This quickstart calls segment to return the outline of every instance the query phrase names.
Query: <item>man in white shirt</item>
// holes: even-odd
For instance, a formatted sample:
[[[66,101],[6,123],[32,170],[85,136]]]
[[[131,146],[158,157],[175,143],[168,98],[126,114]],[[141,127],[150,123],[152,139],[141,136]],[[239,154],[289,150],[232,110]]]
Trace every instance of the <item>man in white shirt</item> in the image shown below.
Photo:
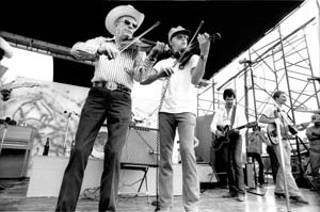
[[[236,95],[233,89],[225,89],[223,94],[223,98],[225,101],[225,107],[220,109],[215,112],[210,128],[211,128],[211,132],[215,135],[217,139],[227,139],[228,143],[223,144],[221,148],[223,159],[222,157],[223,163],[227,168],[227,172],[229,192],[223,195],[224,198],[228,198],[235,197],[238,201],[243,202],[245,199],[244,176],[241,158],[242,156],[243,143],[245,132],[245,128],[239,131],[234,128],[245,125],[247,121],[244,115],[243,111],[236,107],[235,103],[236,99]],[[221,128],[225,128],[227,125],[230,129],[224,134]]]
[[[278,117],[280,121],[280,129],[281,135],[282,141],[281,139],[283,150],[283,155],[284,167],[281,166],[281,161],[280,148],[279,144],[273,144],[274,150],[280,165],[277,171],[276,182],[276,187],[274,193],[276,197],[285,197],[284,175],[286,175],[286,179],[288,188],[288,192],[290,196],[290,198],[296,201],[301,203],[308,204],[308,201],[303,198],[301,193],[292,174],[291,167],[291,148],[288,140],[290,136],[289,129],[289,125],[293,125],[291,121],[283,110],[282,107],[285,103],[287,99],[285,93],[282,91],[276,91],[273,95],[273,97],[275,104],[266,108],[262,113],[258,121],[265,124],[270,124],[274,125]]]
[[[172,157],[173,147],[176,130],[178,128],[182,171],[182,181],[183,187],[182,196],[184,209],[189,212],[197,210],[199,199],[199,182],[197,173],[195,152],[194,149],[194,132],[196,124],[197,104],[197,91],[196,86],[203,76],[205,72],[205,68],[210,47],[210,39],[208,33],[197,35],[197,39],[200,50],[200,56],[193,53],[189,59],[183,66],[177,58],[173,57],[159,61],[154,67],[153,72],[150,72],[149,78],[140,84],[148,84],[156,80],[165,76],[170,76],[164,84],[166,92],[162,93],[163,101],[160,108],[159,115],[160,145],[160,162],[159,181],[160,207],[161,211],[173,211],[173,176]],[[189,37],[190,32],[181,26],[170,28],[168,35],[168,40],[173,52],[181,55],[186,49],[188,45]]]

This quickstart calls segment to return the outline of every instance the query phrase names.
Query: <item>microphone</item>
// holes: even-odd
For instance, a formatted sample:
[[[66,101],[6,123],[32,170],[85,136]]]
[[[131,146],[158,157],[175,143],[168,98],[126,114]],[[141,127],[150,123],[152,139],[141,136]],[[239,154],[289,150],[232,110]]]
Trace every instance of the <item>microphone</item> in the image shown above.
[[[210,39],[214,41],[222,39],[221,38],[221,34],[219,33],[215,33],[212,35],[210,35]]]
[[[320,82],[320,77],[311,77],[306,79],[309,81],[316,80]]]
[[[253,61],[249,60],[245,58],[241,60],[239,60],[239,64],[245,64],[245,63],[249,64],[249,65],[253,63]]]

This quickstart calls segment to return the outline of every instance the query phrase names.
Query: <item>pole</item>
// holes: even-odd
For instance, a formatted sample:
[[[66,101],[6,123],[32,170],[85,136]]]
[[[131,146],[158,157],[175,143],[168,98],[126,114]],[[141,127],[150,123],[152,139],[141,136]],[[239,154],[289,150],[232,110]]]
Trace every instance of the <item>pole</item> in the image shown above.
[[[287,211],[290,212],[291,212],[290,205],[289,195],[287,182],[287,178],[285,172],[285,163],[283,157],[284,159],[283,152],[283,147],[281,135],[280,125],[280,121],[279,116],[275,119],[276,123],[277,135],[278,143],[280,151],[280,157],[281,159],[280,164],[283,171],[284,182],[285,192],[286,201]]]
[[[67,117],[66,132],[65,130],[64,142],[63,149],[64,147],[63,151],[64,157],[66,155],[66,151],[67,139],[69,124],[69,121],[71,116],[71,112],[70,111]]]

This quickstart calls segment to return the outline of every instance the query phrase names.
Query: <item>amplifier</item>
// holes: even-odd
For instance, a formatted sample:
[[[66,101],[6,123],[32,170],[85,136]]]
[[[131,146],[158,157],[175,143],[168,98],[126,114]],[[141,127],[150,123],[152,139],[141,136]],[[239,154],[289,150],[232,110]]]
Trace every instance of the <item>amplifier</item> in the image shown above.
[[[121,160],[121,163],[142,164],[140,165],[157,166],[157,138],[158,130],[153,128],[139,127],[133,126],[129,128],[127,140],[123,149]]]
[[[33,140],[33,134],[34,129],[29,127],[25,127],[6,125],[0,125],[0,141],[2,145],[1,147],[0,160],[0,178],[18,178],[25,177],[26,171]]]
[[[127,139],[123,149],[121,158],[120,163],[127,163],[139,165],[157,166],[157,136],[158,130],[154,128],[141,127],[135,126],[130,126],[128,132]],[[104,146],[108,141],[108,132],[107,128],[103,126],[100,130],[97,136],[91,155],[91,157],[98,159],[104,159]]]

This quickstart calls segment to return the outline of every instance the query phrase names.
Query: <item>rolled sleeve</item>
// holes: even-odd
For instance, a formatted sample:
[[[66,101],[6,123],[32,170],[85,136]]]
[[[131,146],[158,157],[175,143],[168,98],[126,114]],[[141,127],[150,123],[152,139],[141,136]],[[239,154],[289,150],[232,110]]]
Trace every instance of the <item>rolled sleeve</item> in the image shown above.
[[[79,60],[89,60],[93,61],[97,59],[98,55],[97,52],[102,43],[107,41],[109,39],[102,37],[98,37],[93,39],[88,40],[85,42],[78,42],[74,44],[70,51],[70,52],[73,56]]]

